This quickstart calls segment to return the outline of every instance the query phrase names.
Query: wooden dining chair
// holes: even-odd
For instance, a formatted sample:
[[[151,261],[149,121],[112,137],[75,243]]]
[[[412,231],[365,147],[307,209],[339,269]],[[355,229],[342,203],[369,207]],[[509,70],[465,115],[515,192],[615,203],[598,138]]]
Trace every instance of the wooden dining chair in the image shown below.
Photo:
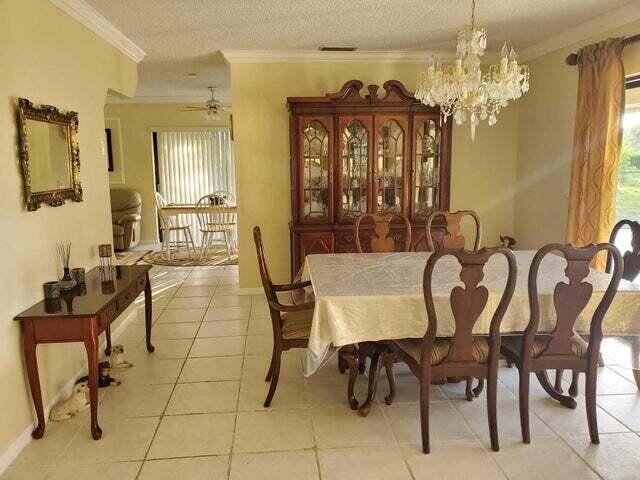
[[[182,246],[186,246],[188,255],[190,247],[195,255],[196,249],[192,234],[190,225],[180,223],[170,216],[163,212],[163,208],[167,205],[164,197],[159,192],[155,192],[155,201],[161,228],[163,235],[162,248],[170,259],[171,255],[171,246],[175,246],[177,250]],[[171,234],[175,234],[175,240],[171,239]],[[183,240],[180,240],[180,235],[183,235]]]
[[[200,254],[200,260],[206,255],[209,246],[214,239],[215,234],[222,234],[225,242],[228,260],[231,260],[231,254],[233,247],[233,230],[236,224],[236,212],[225,208],[229,206],[222,197],[215,194],[206,195],[199,199],[196,206],[196,213],[202,238],[202,242]],[[220,211],[212,211],[210,207],[220,207]]]
[[[292,301],[291,292],[310,286],[311,282],[303,282],[291,284],[273,284],[268,270],[264,252],[260,228],[255,225],[253,232],[262,284],[267,298],[270,315],[272,321],[273,339],[273,349],[271,361],[265,381],[270,382],[270,387],[264,404],[265,408],[270,406],[277,387],[280,370],[282,352],[295,348],[306,348],[311,327],[314,308],[314,302],[296,304]],[[288,296],[291,301],[284,302],[283,298]],[[279,297],[277,293],[286,294]]]
[[[358,217],[354,223],[353,234],[355,246],[358,253],[380,253],[401,251],[406,252],[410,251],[411,245],[411,225],[406,215],[399,213],[394,213],[383,215],[367,213]],[[365,373],[366,359],[373,355],[379,342],[365,342],[353,347],[356,352],[344,347],[339,364],[340,372],[344,374],[347,364],[350,368],[349,393],[354,390],[357,375],[353,376],[353,371],[350,366],[354,354],[357,358],[359,374]],[[403,234],[393,236],[391,226],[394,219],[400,219],[403,227]],[[392,358],[387,358],[385,365],[390,384],[393,390],[393,362]],[[369,236],[363,234],[367,225],[372,222],[362,222],[366,219],[373,221],[373,230]],[[374,379],[369,376],[370,390],[373,386]],[[352,408],[357,408],[357,402],[352,402]],[[368,408],[364,407],[363,412],[368,412]],[[396,226],[401,224],[397,221]]]
[[[640,222],[629,220],[620,220],[613,228],[608,242],[615,245],[618,236],[623,227],[628,226],[630,230],[631,238],[631,251],[626,251],[623,255],[623,263],[622,278],[629,281],[634,281],[640,273]],[[640,389],[640,337],[636,336],[625,337],[621,336],[619,337],[629,341],[631,348],[631,358],[633,375],[638,389]],[[574,397],[578,394],[578,374],[574,371],[571,385],[569,389],[569,394]],[[561,393],[563,392],[562,384],[563,370],[559,369],[556,371],[554,388]],[[605,271],[611,274],[613,266],[613,258],[610,252],[607,256],[606,268]],[[604,362],[600,354],[599,361],[599,366],[604,366]]]
[[[626,251],[623,255],[623,260],[624,266],[622,276],[623,279],[633,282],[640,274],[640,222],[629,220],[621,220],[613,228],[610,238],[610,243],[614,244],[620,232],[624,226],[629,226],[631,233],[631,251]],[[640,389],[640,336],[628,337],[631,344],[632,370],[637,387]],[[613,265],[613,259],[611,255],[607,256],[606,272],[611,273]]]
[[[544,390],[553,398],[568,408],[575,409],[577,405],[572,395],[563,395],[550,384],[546,369],[567,369],[586,374],[586,410],[591,442],[595,444],[599,443],[596,410],[597,369],[602,337],[602,324],[604,316],[616,293],[622,274],[623,263],[621,254],[613,244],[604,243],[580,248],[569,245],[551,244],[542,247],[534,256],[529,270],[528,285],[530,312],[529,322],[522,336],[504,336],[502,343],[502,353],[516,364],[519,371],[519,396],[522,437],[524,443],[530,443],[529,408],[529,381],[531,373],[535,373]],[[569,282],[559,281],[552,292],[556,315],[556,325],[551,333],[538,332],[540,321],[540,300],[538,296],[538,273],[542,260],[553,251],[562,254],[568,264],[564,272]],[[577,319],[593,295],[593,286],[586,279],[590,272],[589,264],[595,255],[602,251],[608,251],[612,261],[612,272],[608,286],[591,319],[588,343],[574,331],[574,327]]]
[[[400,360],[405,362],[420,381],[420,412],[423,452],[430,453],[429,432],[429,394],[432,380],[444,379],[448,377],[467,377],[487,379],[487,406],[491,445],[494,452],[499,450],[497,419],[497,376],[501,342],[500,325],[513,294],[516,282],[517,268],[514,254],[503,246],[472,251],[457,249],[440,249],[428,258],[423,277],[423,290],[427,313],[428,325],[424,338],[396,340],[391,342],[392,351]],[[434,303],[432,282],[434,269],[441,258],[449,255],[455,257],[461,266],[460,279],[465,287],[455,286],[450,293],[450,302],[455,324],[454,336],[450,338],[437,338],[438,318]],[[484,267],[493,255],[503,255],[507,261],[507,279],[499,301],[492,317],[488,336],[473,335],[473,329],[489,300],[488,288],[479,285],[484,276]],[[387,398],[387,404],[394,400]]]
[[[358,217],[354,224],[354,240],[357,253],[367,252],[372,253],[401,251],[406,252],[410,251],[411,241],[411,225],[408,219],[404,214],[398,213],[393,213],[386,215],[382,215],[367,213]],[[392,219],[399,218],[402,222],[404,229],[402,236],[394,236],[391,231]],[[364,219],[369,219],[373,220],[374,228],[371,237],[363,235],[361,228]]]
[[[475,226],[475,235],[471,250],[475,251],[480,248],[482,233],[482,229],[480,219],[476,212],[469,210],[462,210],[454,212],[437,210],[431,213],[427,218],[425,226],[425,237],[428,251],[434,251],[445,248],[448,249],[465,249],[466,245],[466,239],[461,231],[461,223],[464,218],[471,218]],[[478,385],[473,389],[472,379],[468,378],[466,382],[466,389],[465,393],[467,400],[472,401],[473,397],[478,397],[482,392],[484,388],[484,383],[482,379],[478,379]],[[441,217],[445,220],[445,231],[441,237],[434,236],[433,225],[434,220]]]
[[[465,249],[466,239],[461,231],[461,222],[466,217],[470,218],[474,221],[476,234],[474,240],[472,249],[477,251],[480,247],[482,235],[482,228],[479,216],[473,210],[461,210],[456,212],[444,211],[434,211],[428,217],[425,225],[426,233],[425,237],[428,251],[435,251],[441,248],[445,248],[449,249],[458,248]],[[435,236],[432,228],[434,220],[440,217],[446,221],[444,234],[441,237]]]

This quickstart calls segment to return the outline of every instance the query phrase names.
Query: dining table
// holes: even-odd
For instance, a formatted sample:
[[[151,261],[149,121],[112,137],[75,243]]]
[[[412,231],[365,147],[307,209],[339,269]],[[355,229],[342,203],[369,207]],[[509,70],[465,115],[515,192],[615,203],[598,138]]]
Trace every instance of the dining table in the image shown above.
[[[162,212],[169,216],[196,214],[200,211],[204,211],[208,213],[237,213],[237,205],[217,205],[201,206],[199,207],[195,204],[183,204],[171,203],[161,208]]]
[[[391,253],[359,253],[313,254],[306,256],[301,279],[311,281],[315,305],[305,361],[305,375],[310,376],[328,361],[339,348],[363,343],[423,337],[427,327],[427,316],[423,293],[423,272],[430,252],[395,252]],[[640,281],[622,280],[616,295],[603,321],[604,335],[627,336],[640,336]],[[459,278],[461,267],[453,256],[445,256],[438,263],[434,271],[432,284],[435,308],[438,315],[437,337],[452,337],[455,329],[455,323],[450,304],[450,291],[457,285],[463,285]],[[517,264],[517,277],[515,291],[501,323],[501,334],[522,334],[529,320],[528,272],[536,251],[513,251]],[[557,255],[548,255],[541,263],[538,278],[538,291],[541,313],[539,332],[551,332],[555,325],[554,289],[558,282],[565,280],[566,259]],[[481,284],[487,287],[489,294],[487,305],[474,326],[473,334],[488,335],[492,316],[500,299],[507,277],[507,263],[503,256],[492,256],[487,263]],[[575,325],[576,332],[588,334],[591,318],[609,283],[609,274],[592,269],[585,280],[593,285],[593,294],[588,304],[580,314]]]

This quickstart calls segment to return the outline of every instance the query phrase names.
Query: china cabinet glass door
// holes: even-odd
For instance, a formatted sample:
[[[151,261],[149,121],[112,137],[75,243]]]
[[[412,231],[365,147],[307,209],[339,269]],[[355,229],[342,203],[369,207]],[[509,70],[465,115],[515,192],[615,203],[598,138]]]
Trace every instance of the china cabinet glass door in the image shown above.
[[[331,165],[333,145],[332,140],[332,117],[300,117],[300,143],[301,147],[300,164],[301,173],[300,180],[302,184],[299,190],[301,195],[300,204],[302,208],[300,213],[302,222],[311,223],[327,221],[331,217],[332,193],[332,169]]]
[[[415,116],[414,121],[414,151],[413,168],[414,172],[413,201],[413,215],[419,217],[426,217],[434,210],[439,209],[440,181],[441,139],[440,127],[437,118],[422,116]]]
[[[340,206],[340,219],[354,219],[369,210],[370,188],[369,182],[371,165],[371,149],[370,145],[371,117],[342,117],[340,124],[340,169],[340,193],[341,197]]]
[[[405,133],[407,129],[407,117],[376,116],[375,122],[376,132],[376,147],[374,191],[375,210],[378,214],[395,213],[404,213],[406,191],[404,185],[406,174],[406,167],[407,147],[405,139]]]

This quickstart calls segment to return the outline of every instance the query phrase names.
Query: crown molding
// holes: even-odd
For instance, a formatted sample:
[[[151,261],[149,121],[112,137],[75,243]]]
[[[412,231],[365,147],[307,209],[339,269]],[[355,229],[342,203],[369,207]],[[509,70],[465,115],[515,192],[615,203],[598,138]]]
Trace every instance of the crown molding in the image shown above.
[[[190,104],[202,104],[211,98],[205,96],[184,96],[176,95],[138,96],[129,98],[110,95],[106,96],[106,104],[173,104],[177,103]],[[224,95],[216,95],[216,99],[221,105],[226,106],[231,104],[231,97]]]
[[[529,61],[544,55],[581,42],[586,41],[597,36],[640,19],[640,2],[633,2],[583,23],[534,45],[522,50],[519,55],[522,61]]]
[[[138,64],[145,57],[146,53],[132,41],[128,38],[96,10],[83,0],[50,0],[50,2],[99,36],[108,43],[118,49]]]
[[[221,52],[227,62],[231,64],[242,63],[354,63],[424,63],[430,55],[445,60],[455,60],[455,53],[450,51],[367,51],[363,50],[350,52],[326,52],[315,50],[222,50]]]

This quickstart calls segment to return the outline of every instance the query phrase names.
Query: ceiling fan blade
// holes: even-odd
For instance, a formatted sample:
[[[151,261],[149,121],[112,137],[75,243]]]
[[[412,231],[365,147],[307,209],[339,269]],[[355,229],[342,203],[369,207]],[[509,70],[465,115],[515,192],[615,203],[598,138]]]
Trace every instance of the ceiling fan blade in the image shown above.
[[[205,107],[197,107],[193,106],[193,107],[186,106],[181,109],[181,111],[185,112],[194,111],[206,111],[209,110]]]

